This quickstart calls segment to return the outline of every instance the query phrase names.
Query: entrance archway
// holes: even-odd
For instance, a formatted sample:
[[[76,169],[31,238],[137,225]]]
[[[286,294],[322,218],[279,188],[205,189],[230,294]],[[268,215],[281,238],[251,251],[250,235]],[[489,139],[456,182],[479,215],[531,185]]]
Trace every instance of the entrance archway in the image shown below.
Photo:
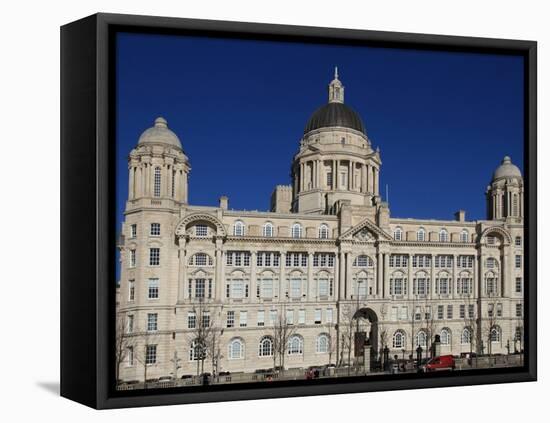
[[[355,344],[354,353],[355,357],[363,357],[365,345],[370,345],[372,354],[376,354],[378,350],[378,318],[375,312],[370,308],[360,308],[353,316],[356,325],[355,328]]]

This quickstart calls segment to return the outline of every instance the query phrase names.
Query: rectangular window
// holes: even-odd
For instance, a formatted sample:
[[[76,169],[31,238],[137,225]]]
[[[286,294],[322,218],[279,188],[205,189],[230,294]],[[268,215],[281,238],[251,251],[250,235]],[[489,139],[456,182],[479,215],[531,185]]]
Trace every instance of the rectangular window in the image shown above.
[[[488,317],[493,317],[494,313],[494,304],[490,303],[492,304],[488,304],[488,309],[487,311]]]
[[[289,267],[307,267],[308,259],[308,255],[305,253],[287,253],[286,256],[286,266]]]
[[[444,307],[443,305],[439,305],[438,308],[438,319],[441,320],[444,318]]]
[[[431,256],[427,255],[416,255],[414,256],[413,257],[413,267],[430,267],[431,265]]]
[[[246,327],[247,325],[247,311],[242,311],[240,312],[239,321],[239,326],[242,327]]]
[[[137,236],[137,224],[134,224],[130,225],[130,238],[136,238]]]
[[[236,299],[240,299],[244,298],[245,294],[244,281],[241,279],[233,279],[230,284],[231,288],[231,292],[230,297]]]
[[[458,257],[458,264],[457,262],[458,267],[463,268],[472,268],[473,266],[474,256],[468,255],[469,256],[463,255],[462,255]]]
[[[137,250],[133,249],[131,251],[130,249],[129,262],[129,267],[133,268],[134,267],[136,266],[136,251]]]
[[[313,267],[333,267],[334,265],[334,254],[328,253],[315,253],[313,256]]]
[[[317,324],[321,324],[322,322],[322,310],[320,309],[315,309],[314,323]]]
[[[205,328],[209,328],[210,326],[210,314],[208,311],[204,311],[202,317],[202,327]]]
[[[332,187],[333,182],[332,173],[333,172],[328,172],[326,175],[326,183],[327,187]]]
[[[333,321],[333,310],[331,308],[327,308],[326,311],[326,319],[327,323],[332,323]]]
[[[150,278],[148,281],[148,299],[158,299],[159,297],[159,279],[157,278]]]
[[[447,319],[453,319],[453,307],[452,305],[448,305],[447,308]]]
[[[128,301],[134,301],[135,299],[135,280],[129,280],[128,289]]]
[[[147,331],[151,332],[152,331],[157,331],[158,327],[158,314],[156,313],[148,313],[147,318]]]
[[[521,264],[522,260],[521,259],[521,255],[516,255],[515,258],[515,267],[517,268],[521,268]]]
[[[497,304],[497,309],[496,311],[497,317],[502,317],[502,304],[500,303]]]
[[[520,246],[522,245],[522,241],[521,237],[517,236],[516,238],[515,236],[515,246],[521,247]]]
[[[420,307],[417,306],[415,309],[414,318],[416,320],[421,320],[422,316]]]
[[[299,278],[291,278],[290,281],[290,294],[291,298],[300,298],[301,296],[301,290],[302,280]]]
[[[398,316],[398,312],[399,308],[397,306],[393,306],[391,309],[391,313],[390,318],[391,321],[396,321]]]
[[[234,266],[239,267],[243,266],[246,267],[250,266],[250,252],[242,251],[228,251],[226,254],[226,264],[229,266]]]
[[[160,197],[161,193],[161,169],[157,166],[154,171],[154,196],[156,197]]]
[[[459,310],[459,317],[462,319],[464,319],[466,314],[465,313],[465,305],[463,304],[461,304]]]
[[[149,265],[152,266],[159,266],[160,264],[160,249],[158,248],[150,248],[149,261]]]
[[[515,305],[516,309],[516,317],[522,317],[523,314],[522,309],[522,305],[523,304],[519,303]]]
[[[235,312],[233,311],[227,311],[227,319],[226,324],[227,328],[230,328],[234,327],[235,321]]]
[[[306,313],[304,309],[300,309],[298,312],[298,324],[305,324],[305,315]]]
[[[473,304],[469,304],[468,307],[468,318],[472,319],[473,317],[474,319],[475,309]]]
[[[265,314],[264,310],[259,310],[257,313],[257,326],[264,326],[265,324]]]
[[[408,307],[406,306],[402,306],[400,310],[400,320],[407,320],[409,319],[408,314]]]
[[[187,318],[188,316],[187,323],[188,329],[195,329],[196,327],[196,313],[194,312],[188,312]]]
[[[146,348],[146,353],[145,362],[147,365],[154,364],[157,362],[157,345],[147,345]]]
[[[397,278],[393,279],[390,279],[390,295],[402,295],[405,293],[404,286],[404,279],[402,278]]]
[[[195,282],[195,298],[204,298],[205,296],[205,279],[196,279]]]
[[[515,292],[517,293],[521,293],[522,291],[522,278],[520,277],[516,277],[515,282]]]
[[[134,364],[134,350],[133,346],[129,346],[128,348],[127,346],[127,365],[129,366],[133,366]]]
[[[201,224],[199,224],[195,226],[195,235],[198,237],[206,237],[208,234],[207,225]]]
[[[257,258],[256,263],[258,267],[277,267],[279,266],[280,254],[276,252],[258,252],[257,254]]]
[[[273,279],[271,278],[265,278],[261,280],[261,297],[264,298],[273,298]]]
[[[290,325],[294,324],[294,311],[292,310],[287,310],[286,313],[286,322],[289,326]]]
[[[320,278],[318,281],[319,296],[322,297],[328,297],[329,293],[329,282],[328,278]]]
[[[277,322],[277,310],[270,310],[270,324],[273,326],[275,326]]]
[[[151,223],[150,230],[150,236],[160,236],[160,223]]]
[[[133,333],[134,331],[134,316],[132,315],[128,315],[127,326],[127,333]]]

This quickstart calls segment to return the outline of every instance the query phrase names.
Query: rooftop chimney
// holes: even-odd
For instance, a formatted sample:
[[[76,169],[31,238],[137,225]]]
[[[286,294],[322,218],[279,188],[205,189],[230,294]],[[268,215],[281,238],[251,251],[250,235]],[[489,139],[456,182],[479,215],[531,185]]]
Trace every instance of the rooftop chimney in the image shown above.
[[[224,210],[227,210],[228,208],[228,197],[224,195],[219,198],[219,207]]]
[[[459,210],[453,215],[455,216],[455,220],[460,222],[464,222],[466,219],[466,212],[463,210]]]

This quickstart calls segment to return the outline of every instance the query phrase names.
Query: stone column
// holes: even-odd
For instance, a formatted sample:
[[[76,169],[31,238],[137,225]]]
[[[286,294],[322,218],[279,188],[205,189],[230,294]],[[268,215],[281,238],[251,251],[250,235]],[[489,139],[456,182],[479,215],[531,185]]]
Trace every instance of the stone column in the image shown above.
[[[507,283],[508,285],[508,275],[512,274],[507,272],[509,271],[508,267],[508,260],[507,253],[508,247],[503,247],[502,255],[501,257],[500,288],[498,294],[502,297],[508,297]]]
[[[339,265],[340,267],[339,260],[339,256],[338,252],[335,252],[334,263],[333,285],[333,297],[337,299],[339,298],[339,283],[338,279],[339,273]]]
[[[407,298],[412,300],[413,296],[413,271],[412,264],[413,254],[409,254],[408,263],[407,284]]]
[[[304,164],[302,163],[300,163],[300,168],[299,166],[300,172],[300,177],[299,192],[303,192],[304,190]]]
[[[433,299],[435,295],[435,257],[437,256],[432,254],[431,257],[430,278],[430,287],[428,294],[428,298]]]
[[[256,292],[257,280],[256,268],[257,262],[257,251],[253,250],[251,253],[250,277],[250,281],[249,286],[250,286],[249,295],[249,302],[257,302]]]
[[[351,255],[349,252],[345,254],[346,266],[346,298],[350,300],[353,293],[352,286],[352,264]],[[368,287],[367,290],[368,292]]]
[[[280,255],[280,264],[279,285],[279,302],[285,301],[285,295],[284,286],[286,278],[285,276],[286,262],[286,252],[281,252]]]
[[[222,240],[216,238],[216,270],[215,268],[216,276],[214,286],[215,297],[217,301],[222,301],[223,295],[223,287],[224,283],[223,270],[224,263],[223,244]]]
[[[384,298],[390,298],[389,287],[389,253],[384,253],[383,257],[384,265],[383,281],[384,291]]]
[[[378,169],[375,168],[374,171],[374,191],[375,195],[379,195],[379,173]]]
[[[353,188],[353,163],[350,159],[348,162],[348,189],[350,192]]]
[[[314,299],[315,298],[314,285],[315,285],[313,279],[313,252],[308,252],[308,256],[307,279],[307,283],[306,292],[307,296],[306,301],[310,301]]]
[[[342,300],[345,298],[345,283],[346,285],[345,276],[346,265],[345,260],[345,254],[341,251],[340,250],[339,257],[339,271],[340,269],[339,276],[339,281],[338,279],[339,285],[339,299]]]
[[[450,285],[451,298],[453,298],[457,297],[456,292],[457,287],[458,271],[458,263],[459,255],[453,255],[453,273]]]
[[[128,198],[130,200],[134,198],[134,185],[135,171],[135,167],[132,165],[131,164],[129,171],[129,179]]]
[[[379,250],[377,253],[377,276],[376,295],[382,298],[383,296],[383,261],[382,254]]]
[[[179,249],[178,247],[179,255],[178,280],[178,302],[182,302],[183,300],[188,298],[186,274],[187,268],[186,242],[185,236],[180,235],[178,238]]]
[[[337,186],[336,184],[337,178],[336,160],[333,160],[332,167],[332,187],[329,187],[333,190],[335,190]]]
[[[339,170],[339,160],[335,160],[335,169],[333,178],[333,182],[336,190],[337,189],[339,188],[338,174]]]
[[[182,200],[181,199],[180,191],[181,189],[180,185],[181,183],[179,175],[180,170],[175,166],[174,167],[174,173],[173,177],[175,178],[174,181],[174,200],[178,201]]]

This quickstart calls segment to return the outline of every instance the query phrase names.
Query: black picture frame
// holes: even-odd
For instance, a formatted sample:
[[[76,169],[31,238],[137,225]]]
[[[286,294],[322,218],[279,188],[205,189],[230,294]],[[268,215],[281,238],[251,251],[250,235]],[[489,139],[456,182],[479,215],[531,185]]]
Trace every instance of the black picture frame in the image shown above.
[[[537,44],[533,41],[527,41],[279,25],[110,14],[99,13],[61,27],[61,395],[65,397],[97,409],[330,394],[532,381],[537,378],[536,308],[537,282],[536,243],[537,239],[536,154],[537,120]],[[370,377],[368,381],[342,378],[328,382],[310,381],[307,386],[289,382],[259,390],[256,386],[206,387],[187,392],[175,389],[117,392],[112,384],[114,368],[111,351],[114,335],[115,279],[114,170],[114,56],[113,39],[117,31],[165,34],[186,34],[249,39],[263,39],[453,51],[473,51],[483,53],[520,54],[525,58],[524,106],[525,194],[525,339],[526,353],[523,367],[503,369],[481,369],[466,375],[431,375],[420,379],[414,375]]]

